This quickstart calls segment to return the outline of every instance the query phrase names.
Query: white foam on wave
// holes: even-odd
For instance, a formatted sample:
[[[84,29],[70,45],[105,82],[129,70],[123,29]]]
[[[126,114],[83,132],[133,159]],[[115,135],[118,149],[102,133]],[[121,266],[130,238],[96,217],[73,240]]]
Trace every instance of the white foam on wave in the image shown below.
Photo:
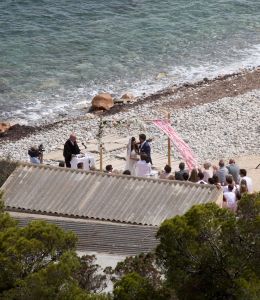
[[[124,92],[131,92],[136,96],[150,95],[166,88],[174,84],[181,84],[185,82],[193,83],[206,77],[210,79],[214,78],[220,75],[228,74],[241,71],[242,69],[255,67],[260,65],[260,43],[252,48],[241,51],[240,54],[241,59],[235,62],[231,61],[223,65],[213,65],[209,63],[201,65],[185,66],[173,66],[171,71],[165,72],[165,70],[159,70],[158,74],[148,77],[144,81],[130,83],[121,79],[112,83],[103,86],[99,85],[86,85],[78,88],[65,90],[61,88],[51,95],[40,93],[36,95],[23,107],[11,112],[4,112],[2,115],[4,119],[19,121],[20,124],[27,124],[47,122],[51,122],[66,116],[73,116],[81,112],[83,107],[90,104],[93,97],[100,92],[107,92],[116,97],[121,97]]]
[[[230,74],[241,71],[245,69],[249,69],[260,65],[260,44],[255,46],[255,47],[241,51],[240,54],[242,56],[241,60],[227,62],[222,65],[214,65],[210,63],[198,66],[183,67],[179,67],[170,72],[170,76],[172,76],[176,79],[177,83],[190,82],[194,82],[202,79],[206,77],[210,79],[215,78],[220,75]]]

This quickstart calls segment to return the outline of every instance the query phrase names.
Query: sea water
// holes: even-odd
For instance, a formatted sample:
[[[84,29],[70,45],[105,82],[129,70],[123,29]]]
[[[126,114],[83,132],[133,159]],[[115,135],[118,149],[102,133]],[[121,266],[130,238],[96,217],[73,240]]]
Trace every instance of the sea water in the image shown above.
[[[260,65],[260,0],[167,0],[76,0],[0,0],[0,120],[14,120],[21,123],[28,123],[48,121],[75,114],[81,103],[90,102],[93,96],[99,92],[109,92],[118,97],[128,90],[137,95],[152,93],[174,83],[179,83],[236,71],[242,68]]]

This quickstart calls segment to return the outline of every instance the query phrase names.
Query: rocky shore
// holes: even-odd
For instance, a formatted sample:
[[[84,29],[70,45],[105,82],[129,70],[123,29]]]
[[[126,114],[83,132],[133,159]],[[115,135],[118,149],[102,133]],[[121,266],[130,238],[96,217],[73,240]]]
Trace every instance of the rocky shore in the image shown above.
[[[166,111],[171,113],[171,122],[176,130],[190,146],[198,158],[199,162],[208,159],[214,160],[221,157],[226,158],[237,155],[260,154],[260,68],[235,74],[219,77],[213,80],[205,79],[194,84],[185,84],[179,87],[173,86],[164,91],[148,97],[142,97],[132,104],[115,106],[110,110],[102,114],[103,124],[103,137],[112,135],[124,138],[131,136],[138,136],[139,132],[144,132],[153,139],[152,145],[153,153],[166,154],[167,149],[165,136],[151,124],[151,119],[164,118]],[[83,117],[71,120],[63,120],[53,124],[49,124],[41,127],[25,128],[21,131],[12,132],[0,138],[0,157],[8,157],[12,159],[28,161],[27,152],[29,146],[43,144],[47,153],[60,149],[71,132],[76,132],[80,146],[82,142],[88,146],[88,141],[95,140],[100,129],[100,114],[88,113]],[[173,149],[174,159],[178,159],[177,150]],[[110,155],[118,155],[113,150]]]

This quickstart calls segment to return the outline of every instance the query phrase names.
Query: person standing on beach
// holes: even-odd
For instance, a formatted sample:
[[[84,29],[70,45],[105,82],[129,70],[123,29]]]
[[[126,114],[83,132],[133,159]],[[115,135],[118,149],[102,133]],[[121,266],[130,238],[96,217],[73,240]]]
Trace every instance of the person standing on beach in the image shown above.
[[[244,169],[240,169],[240,183],[241,183],[243,179],[243,183],[245,181],[247,186],[248,192],[249,193],[253,193],[253,183],[251,178],[247,176],[247,171]]]
[[[140,134],[139,137],[139,141],[140,145],[139,148],[139,152],[140,154],[145,153],[147,156],[147,161],[151,163],[152,165],[151,153],[151,149],[150,145],[146,139],[146,135],[144,134]]]
[[[226,177],[229,173],[228,169],[225,167],[225,163],[223,159],[222,158],[219,162],[219,168],[216,168],[215,166],[215,173],[218,177],[219,181],[221,185],[222,186],[226,185]]]
[[[235,164],[235,160],[234,159],[230,159],[229,161],[229,165],[227,165],[227,170],[228,168],[229,174],[231,174],[232,175],[234,180],[236,184],[239,184],[240,178],[239,172],[240,170],[239,166]]]
[[[70,164],[72,157],[72,155],[80,154],[80,150],[77,144],[76,139],[76,135],[73,133],[72,133],[69,138],[64,145],[63,155],[65,159],[65,163],[67,168],[71,168],[71,164]]]

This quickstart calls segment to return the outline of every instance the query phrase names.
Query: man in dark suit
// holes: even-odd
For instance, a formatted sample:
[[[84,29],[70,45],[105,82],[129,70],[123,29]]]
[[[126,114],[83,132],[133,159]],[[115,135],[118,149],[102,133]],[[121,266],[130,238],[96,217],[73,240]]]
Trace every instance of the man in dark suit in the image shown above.
[[[71,166],[70,162],[72,158],[72,155],[80,154],[80,150],[77,144],[76,140],[76,136],[75,134],[71,134],[69,139],[68,139],[64,145],[63,155],[65,159],[65,163],[67,168],[71,168]]]
[[[139,140],[140,144],[139,149],[140,154],[143,153],[145,153],[147,156],[147,162],[150,162],[152,165],[151,153],[151,149],[150,145],[146,140],[146,135],[144,134],[140,134],[139,136]]]
[[[175,174],[175,180],[183,181],[185,180],[183,176],[186,173],[189,177],[189,171],[187,170],[185,170],[185,163],[181,162],[179,165],[179,171],[176,171]]]

